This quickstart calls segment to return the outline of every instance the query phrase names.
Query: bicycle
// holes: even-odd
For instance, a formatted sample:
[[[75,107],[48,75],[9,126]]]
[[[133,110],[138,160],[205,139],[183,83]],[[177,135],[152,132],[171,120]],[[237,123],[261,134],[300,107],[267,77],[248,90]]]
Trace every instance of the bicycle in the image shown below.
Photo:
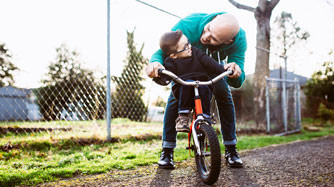
[[[200,81],[188,82],[183,80],[179,77],[173,73],[167,70],[163,69],[159,69],[157,73],[161,76],[163,74],[169,76],[173,81],[186,86],[194,86],[194,101],[195,105],[193,113],[193,118],[190,127],[190,131],[188,134],[188,149],[194,152],[197,169],[199,176],[204,183],[210,185],[215,183],[218,179],[220,173],[221,165],[221,151],[219,141],[216,132],[212,126],[211,121],[204,118],[203,113],[199,91],[198,87],[201,85],[205,85],[208,86],[213,84],[220,80],[226,76],[232,74],[232,70],[225,71],[214,78],[208,81]]]

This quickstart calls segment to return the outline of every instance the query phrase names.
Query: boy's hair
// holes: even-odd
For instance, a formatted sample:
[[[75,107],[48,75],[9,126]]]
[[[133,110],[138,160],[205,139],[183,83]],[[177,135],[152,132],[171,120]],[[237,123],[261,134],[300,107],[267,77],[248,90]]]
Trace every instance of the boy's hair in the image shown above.
[[[183,34],[181,30],[176,30],[178,31],[173,31],[167,32],[162,35],[160,39],[160,47],[163,52],[168,56],[173,53],[176,52],[177,48],[177,44],[182,36]]]

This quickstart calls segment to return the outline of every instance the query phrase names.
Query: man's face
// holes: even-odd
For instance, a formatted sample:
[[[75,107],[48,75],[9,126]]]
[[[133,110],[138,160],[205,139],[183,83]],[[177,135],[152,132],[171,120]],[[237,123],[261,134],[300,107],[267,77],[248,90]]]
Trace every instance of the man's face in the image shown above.
[[[223,44],[229,44],[233,42],[232,38],[229,38],[224,35],[224,29],[223,29],[216,24],[218,23],[214,21],[216,20],[213,20],[207,24],[206,25],[203,30],[200,40],[201,43],[205,45],[209,45],[216,46]]]

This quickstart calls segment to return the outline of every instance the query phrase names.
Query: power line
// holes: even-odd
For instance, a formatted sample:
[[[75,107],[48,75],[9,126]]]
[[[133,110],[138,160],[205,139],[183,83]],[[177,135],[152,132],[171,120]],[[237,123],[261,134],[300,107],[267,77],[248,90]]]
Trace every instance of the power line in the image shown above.
[[[164,10],[152,5],[142,1],[138,0],[136,0],[136,1],[146,5],[150,7],[158,10],[162,12],[166,13],[170,15],[178,18],[181,19],[181,17],[176,15]]]

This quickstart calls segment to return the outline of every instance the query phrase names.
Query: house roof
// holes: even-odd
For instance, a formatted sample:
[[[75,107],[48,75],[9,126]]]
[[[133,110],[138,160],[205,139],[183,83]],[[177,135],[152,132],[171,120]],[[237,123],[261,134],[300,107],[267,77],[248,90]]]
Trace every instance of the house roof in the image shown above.
[[[294,74],[296,73],[290,72],[288,70],[287,75],[287,79],[290,80],[295,80],[296,77],[299,81],[300,86],[304,86],[306,83],[308,79],[309,78],[300,75]],[[270,78],[275,78],[279,79],[280,77],[280,69],[274,69],[276,70],[271,70],[270,73]],[[284,73],[283,70],[284,71],[282,68],[282,74]]]
[[[309,78],[300,75],[294,74],[296,73],[290,72],[288,70],[287,75],[287,79],[290,80],[295,80],[296,77],[299,81],[299,85],[301,86],[305,86],[308,79]],[[270,75],[269,77],[271,78],[280,79],[280,70],[278,69],[273,69],[275,70],[270,70]],[[246,77],[248,80],[252,80],[254,75],[255,74],[249,74],[251,75],[246,75]],[[284,71],[283,69],[282,71]]]
[[[16,88],[11,86],[7,86],[5,87],[1,87],[0,90],[0,96],[7,97],[26,97],[31,94],[32,91],[29,89]]]

